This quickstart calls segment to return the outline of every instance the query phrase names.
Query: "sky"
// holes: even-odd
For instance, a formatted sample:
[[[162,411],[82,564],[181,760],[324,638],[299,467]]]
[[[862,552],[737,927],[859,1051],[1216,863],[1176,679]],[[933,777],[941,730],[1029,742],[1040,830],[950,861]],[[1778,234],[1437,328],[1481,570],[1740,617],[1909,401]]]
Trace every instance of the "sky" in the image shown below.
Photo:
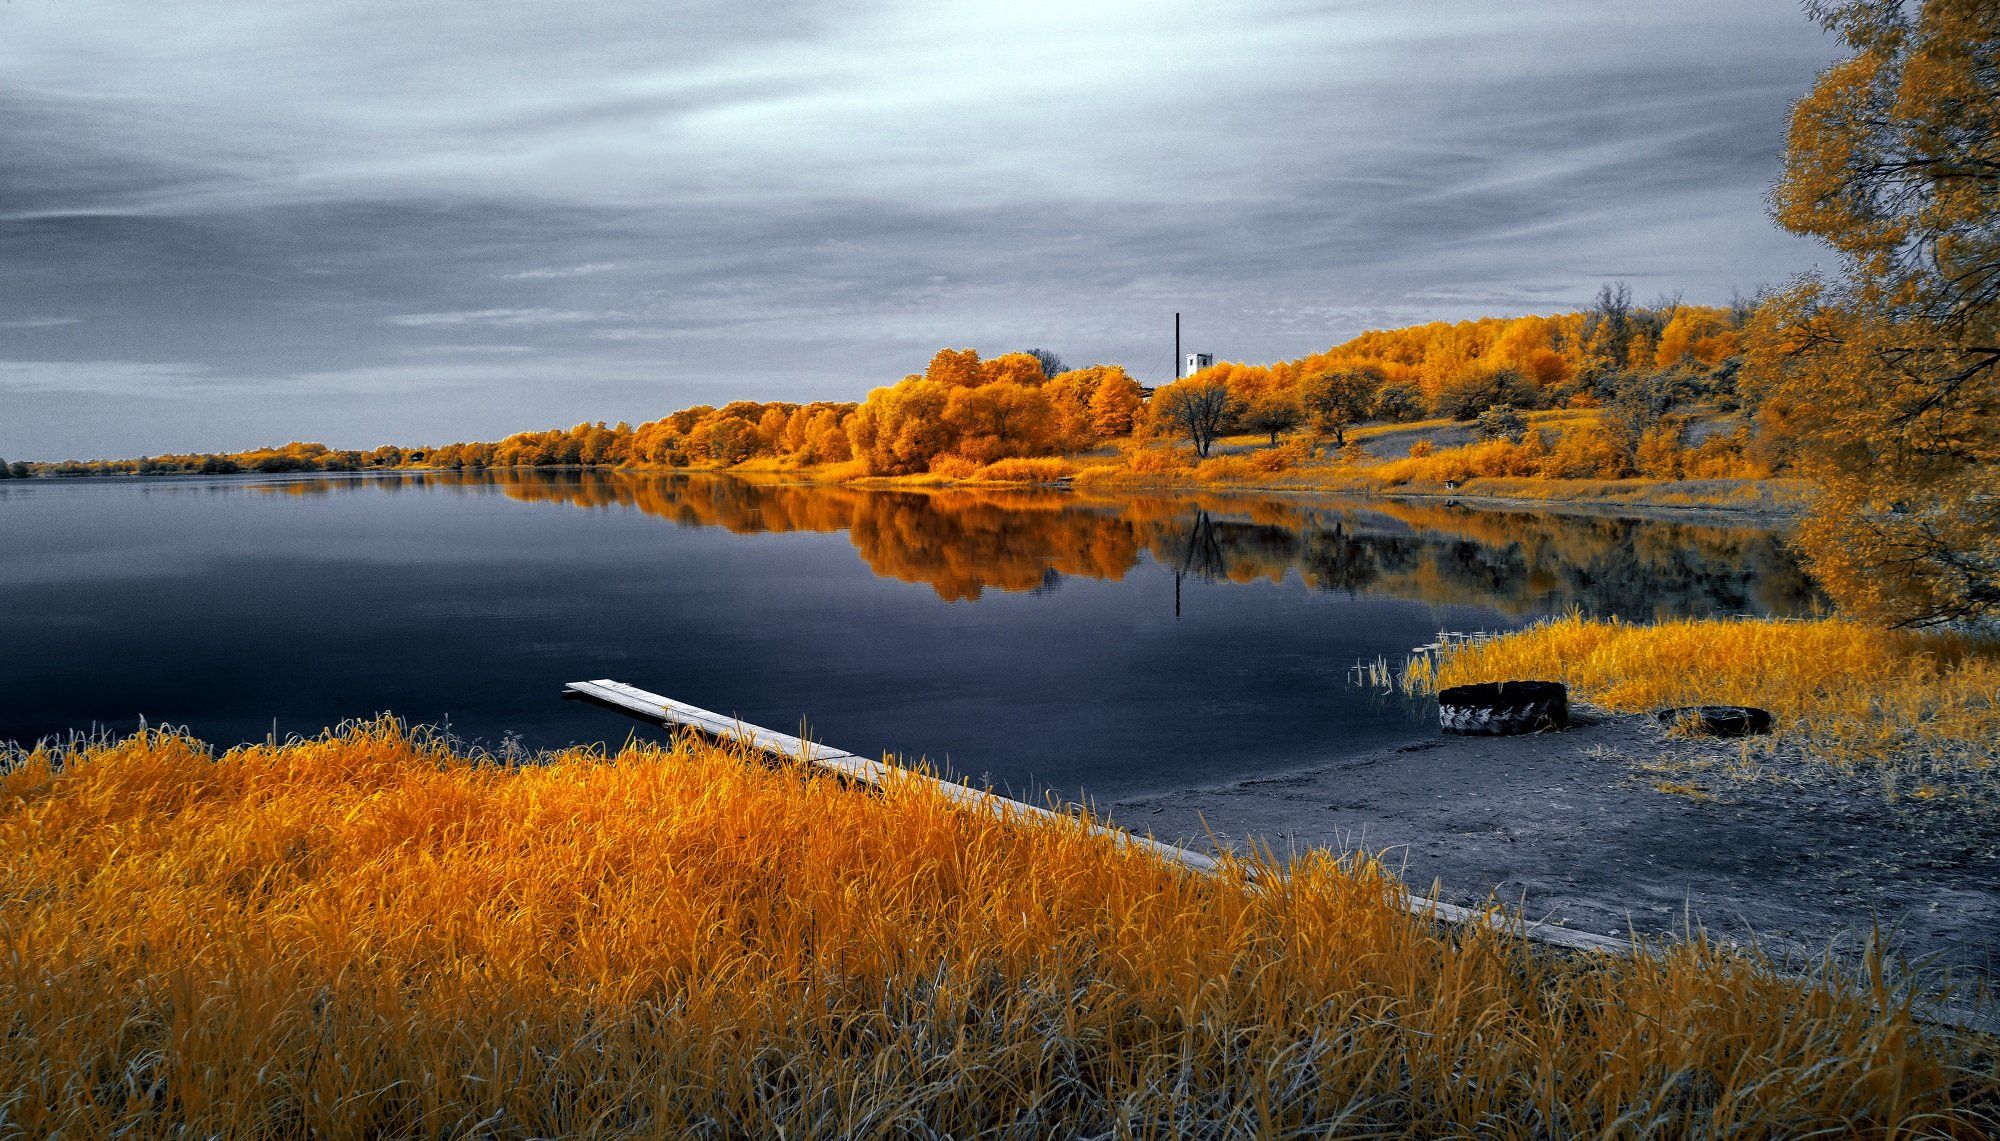
[[[1764,196],[1778,172],[1789,108],[1839,48],[1787,0],[1237,0],[1233,2],[858,0],[500,2],[11,0],[0,3],[0,457],[44,460],[235,449],[302,438],[347,447],[483,439],[586,420],[643,422],[688,405],[737,399],[854,399],[920,368],[936,348],[1049,349],[1071,364],[1122,363],[1147,383],[1171,377],[1172,314],[1182,312],[1185,348],[1252,362],[1298,357],[1378,326],[1579,308],[1606,279],[1707,304],[1790,279],[1828,256],[1771,223]]]

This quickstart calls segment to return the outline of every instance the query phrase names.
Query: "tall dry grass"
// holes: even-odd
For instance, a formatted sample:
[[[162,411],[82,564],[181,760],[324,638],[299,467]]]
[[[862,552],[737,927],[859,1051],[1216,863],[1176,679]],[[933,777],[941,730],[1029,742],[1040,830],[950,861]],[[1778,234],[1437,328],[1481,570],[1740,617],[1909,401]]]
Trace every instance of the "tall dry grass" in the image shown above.
[[[1772,710],[1783,732],[1818,757],[1844,766],[1933,764],[1967,778],[2000,783],[2000,645],[1951,633],[1882,630],[1843,620],[1680,620],[1644,625],[1570,615],[1490,641],[1453,648],[1438,661],[1414,660],[1405,683],[1419,691],[1478,681],[1533,677],[1566,681],[1584,700],[1614,711],[1641,711],[1691,704],[1748,704]]]
[[[521,768],[473,761],[385,720],[319,740],[213,753],[171,733],[13,758],[0,791],[0,1135],[42,1137],[862,1136],[1623,1135],[1981,1134],[1995,1125],[1995,1072],[1963,1042],[1922,1031],[1885,982],[1860,980],[1858,993],[1785,981],[1755,960],[1695,943],[1651,956],[1566,959],[1502,933],[1439,928],[1406,915],[1380,867],[1307,859],[1279,887],[1205,878],[1067,825],[1028,827],[972,816],[916,784],[875,796],[697,744],[564,754]]]

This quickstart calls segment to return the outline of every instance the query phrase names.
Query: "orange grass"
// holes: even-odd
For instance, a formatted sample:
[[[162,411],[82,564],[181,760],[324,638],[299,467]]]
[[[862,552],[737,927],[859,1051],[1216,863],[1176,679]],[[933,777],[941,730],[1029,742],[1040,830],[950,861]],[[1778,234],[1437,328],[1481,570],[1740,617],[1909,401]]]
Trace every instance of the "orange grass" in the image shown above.
[[[1994,1070],[1962,1040],[1922,1031],[1879,978],[1848,992],[1784,981],[1758,961],[1696,942],[1637,957],[1566,958],[1500,932],[1438,928],[1400,912],[1380,866],[1306,858],[1281,887],[1253,889],[1241,868],[1211,880],[1088,834],[1079,823],[1023,827],[968,814],[914,783],[877,796],[696,744],[563,753],[523,768],[476,762],[386,719],[316,740],[214,753],[171,733],[13,757],[0,786],[0,1134],[11,1136],[1128,1136],[1366,1133],[1503,1136],[1982,1132],[1994,1126]]]
[[[1691,704],[1749,704],[1772,710],[1786,736],[1804,745],[1810,755],[1843,765],[1914,766],[1936,775],[1990,786],[2000,782],[2000,645],[1948,633],[1883,630],[1843,620],[1680,620],[1644,625],[1570,615],[1489,641],[1451,649],[1440,662],[1412,661],[1405,683],[1420,692],[1476,681],[1535,678],[1565,681],[1582,699],[1607,709],[1628,712]]]

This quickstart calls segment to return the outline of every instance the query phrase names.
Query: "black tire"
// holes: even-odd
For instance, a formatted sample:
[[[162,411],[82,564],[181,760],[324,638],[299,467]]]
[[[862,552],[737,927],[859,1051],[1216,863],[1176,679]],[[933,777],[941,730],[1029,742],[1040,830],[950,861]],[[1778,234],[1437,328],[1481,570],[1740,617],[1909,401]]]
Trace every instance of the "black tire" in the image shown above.
[[[1544,730],[1566,728],[1569,724],[1566,686],[1550,681],[1514,681],[1450,687],[1438,693],[1440,724],[1445,734],[1495,736],[1518,735]]]
[[[1705,735],[1720,737],[1739,737],[1769,733],[1774,721],[1769,711],[1756,707],[1712,705],[1668,708],[1655,712],[1656,719],[1665,726],[1684,726],[1691,731]]]

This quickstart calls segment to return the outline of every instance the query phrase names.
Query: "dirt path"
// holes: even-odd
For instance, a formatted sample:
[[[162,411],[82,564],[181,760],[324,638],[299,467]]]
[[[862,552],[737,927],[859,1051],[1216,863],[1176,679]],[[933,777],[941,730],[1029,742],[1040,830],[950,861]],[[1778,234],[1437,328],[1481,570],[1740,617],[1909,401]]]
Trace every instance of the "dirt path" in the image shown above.
[[[1439,883],[1444,900],[1474,905],[1493,895],[1559,925],[1608,934],[1679,934],[1690,919],[1717,935],[1784,953],[1817,957],[1831,945],[1852,953],[1878,922],[1904,953],[1950,966],[1956,976],[2000,977],[2000,824],[1921,804],[1894,804],[1866,783],[1829,780],[1813,765],[1793,780],[1778,772],[1707,782],[1714,800],[1656,791],[1663,777],[1634,767],[1662,756],[1680,761],[1725,758],[1729,745],[1669,740],[1645,717],[1586,716],[1571,732],[1511,738],[1437,738],[1339,760],[1311,770],[1121,801],[1110,808],[1118,823],[1199,849],[1210,847],[1209,834],[1234,848],[1255,840],[1282,855],[1309,847],[1383,851],[1414,888]]]

